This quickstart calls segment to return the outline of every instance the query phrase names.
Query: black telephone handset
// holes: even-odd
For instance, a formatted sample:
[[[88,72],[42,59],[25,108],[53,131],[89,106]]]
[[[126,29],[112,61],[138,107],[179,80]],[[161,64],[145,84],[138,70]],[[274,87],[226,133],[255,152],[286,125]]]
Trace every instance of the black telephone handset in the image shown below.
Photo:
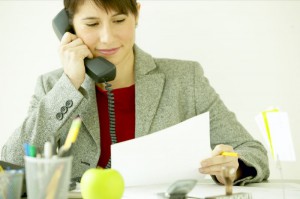
[[[116,68],[112,63],[101,57],[99,57],[92,59],[86,58],[85,57],[84,62],[86,69],[86,73],[97,83],[101,83],[110,81],[114,80],[114,79],[116,75]],[[68,31],[72,32],[72,29],[69,23],[69,19],[67,13],[65,9],[63,9],[56,15],[57,16],[53,19],[52,24],[54,31],[59,39],[61,40],[64,33]]]

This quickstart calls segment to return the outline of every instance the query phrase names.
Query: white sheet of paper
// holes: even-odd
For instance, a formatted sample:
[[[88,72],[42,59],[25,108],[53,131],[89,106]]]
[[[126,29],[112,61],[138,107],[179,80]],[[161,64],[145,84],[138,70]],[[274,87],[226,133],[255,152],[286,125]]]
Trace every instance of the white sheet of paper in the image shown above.
[[[274,148],[274,153],[278,155],[278,158],[282,161],[294,161],[296,160],[291,134],[289,123],[288,116],[286,112],[280,112],[278,113],[268,113],[267,115],[270,131],[272,135],[272,141]]]
[[[295,161],[296,159],[295,153],[290,130],[288,115],[286,112],[270,112],[268,113],[267,114],[267,118],[270,132],[271,136],[272,144],[275,156],[274,158],[277,159],[277,157],[282,161]],[[270,146],[269,141],[268,141],[266,129],[264,121],[264,120],[261,113],[256,117],[256,121],[263,135],[263,137],[268,146],[269,148]]]
[[[165,129],[142,137],[112,145],[111,149],[112,167],[120,172],[124,178],[126,187],[166,183],[172,183],[177,180],[182,179],[203,179],[205,175],[200,174],[198,170],[201,160],[210,157],[211,152],[210,143],[209,112],[207,112]]]

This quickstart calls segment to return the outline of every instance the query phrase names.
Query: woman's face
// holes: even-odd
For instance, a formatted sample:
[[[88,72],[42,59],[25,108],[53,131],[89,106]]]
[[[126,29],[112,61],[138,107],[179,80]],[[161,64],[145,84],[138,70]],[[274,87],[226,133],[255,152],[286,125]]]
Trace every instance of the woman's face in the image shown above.
[[[133,47],[135,40],[135,29],[137,22],[137,18],[133,14],[129,12],[128,15],[120,13],[110,10],[107,12],[102,8],[97,7],[93,2],[89,1],[85,1],[81,6],[79,6],[77,11],[74,15],[73,22],[74,28],[77,36],[81,38],[85,44],[89,47],[94,57],[98,57],[100,56],[105,58],[114,64],[117,65],[121,63],[125,60],[130,59],[129,57],[133,57]]]

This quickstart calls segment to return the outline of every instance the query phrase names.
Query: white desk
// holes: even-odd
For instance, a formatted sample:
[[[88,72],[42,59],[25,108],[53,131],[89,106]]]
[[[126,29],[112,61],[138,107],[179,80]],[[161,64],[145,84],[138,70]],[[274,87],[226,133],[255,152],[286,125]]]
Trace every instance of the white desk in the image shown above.
[[[283,184],[281,180],[270,180],[269,182],[257,183],[250,184],[245,186],[236,186],[233,188],[233,192],[247,192],[252,194],[252,199],[283,199],[284,197],[283,195],[285,191],[285,199],[300,199],[300,180],[284,180]],[[164,185],[143,186],[133,187],[127,187],[123,196],[124,199],[157,199],[157,193],[166,191],[169,185],[164,184]],[[203,180],[197,184],[195,188],[190,192],[189,196],[203,198],[206,196],[212,196],[224,194],[225,192],[224,186],[219,185],[215,184],[212,180]],[[69,197],[72,198],[81,198],[79,197]],[[285,190],[283,191],[282,187],[285,187]]]

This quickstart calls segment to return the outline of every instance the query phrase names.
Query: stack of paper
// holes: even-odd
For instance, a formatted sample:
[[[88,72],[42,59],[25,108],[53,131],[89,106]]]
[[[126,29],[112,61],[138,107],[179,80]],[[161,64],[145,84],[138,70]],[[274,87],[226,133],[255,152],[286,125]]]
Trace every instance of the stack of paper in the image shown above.
[[[265,141],[269,148],[274,159],[274,160],[287,161],[295,161],[296,159],[290,129],[288,115],[286,112],[280,112],[277,108],[265,111],[264,111],[258,115],[255,118],[261,132]]]

